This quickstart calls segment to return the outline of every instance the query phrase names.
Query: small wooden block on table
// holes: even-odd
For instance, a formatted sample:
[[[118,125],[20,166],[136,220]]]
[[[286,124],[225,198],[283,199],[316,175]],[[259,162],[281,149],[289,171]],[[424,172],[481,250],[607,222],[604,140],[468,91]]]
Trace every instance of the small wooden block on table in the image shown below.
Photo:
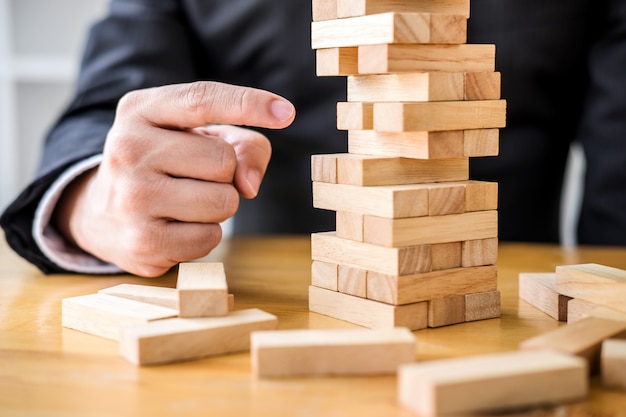
[[[229,311],[228,288],[223,264],[219,262],[184,262],[179,264],[177,285],[179,317],[205,317],[225,315]]]

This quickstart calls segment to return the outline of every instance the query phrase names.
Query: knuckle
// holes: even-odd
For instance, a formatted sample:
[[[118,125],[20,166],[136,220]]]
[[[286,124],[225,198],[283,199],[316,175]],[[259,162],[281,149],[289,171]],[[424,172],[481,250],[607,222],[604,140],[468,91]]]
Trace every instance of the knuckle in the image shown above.
[[[189,84],[185,87],[181,98],[183,107],[187,112],[196,113],[206,108],[212,101],[207,99],[212,95],[213,85],[211,82],[196,81]]]

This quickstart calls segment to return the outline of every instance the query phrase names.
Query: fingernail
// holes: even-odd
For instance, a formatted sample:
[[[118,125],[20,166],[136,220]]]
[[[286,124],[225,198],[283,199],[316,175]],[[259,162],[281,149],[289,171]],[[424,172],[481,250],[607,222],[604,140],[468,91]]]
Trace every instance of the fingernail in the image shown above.
[[[282,122],[292,118],[295,110],[293,105],[289,102],[284,100],[274,100],[271,104],[271,111],[275,118]]]
[[[258,171],[254,170],[250,170],[247,174],[246,179],[250,187],[251,191],[253,191],[255,196],[257,195],[261,184],[262,179],[260,174]]]

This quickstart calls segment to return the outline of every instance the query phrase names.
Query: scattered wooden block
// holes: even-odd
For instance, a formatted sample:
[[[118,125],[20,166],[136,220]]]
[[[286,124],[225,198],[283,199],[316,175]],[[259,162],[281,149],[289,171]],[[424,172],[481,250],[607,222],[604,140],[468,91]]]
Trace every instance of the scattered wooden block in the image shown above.
[[[311,160],[311,174],[313,182],[337,183],[337,154],[319,154],[317,155],[312,155]]]
[[[312,21],[320,21],[334,19],[338,18],[338,0],[312,0]]]
[[[498,213],[494,210],[490,210],[440,216],[432,216],[392,219],[368,215],[364,215],[364,241],[371,244],[390,247],[412,246],[421,244],[454,242],[475,239],[497,238],[498,228]]]
[[[395,132],[383,132],[372,130],[348,130],[348,153],[367,155],[424,159],[460,158],[467,156],[464,131],[452,131],[431,132],[425,131]],[[481,152],[477,149],[474,153]]]
[[[400,404],[425,417],[432,417],[451,414],[500,411],[504,411],[522,407],[555,404],[583,399],[588,393],[588,380],[586,364],[581,359],[556,352],[539,351],[533,352],[516,351],[471,357],[447,359],[412,364],[400,365],[398,373],[398,400]]]
[[[229,310],[228,293],[227,283],[223,264],[220,262],[184,262],[179,264],[177,284],[179,317],[203,317],[218,316],[227,314]]]
[[[626,275],[626,271],[608,266],[590,263],[591,264],[566,265],[556,266],[556,290],[560,293],[568,296],[574,298],[598,303],[615,310],[626,312]]]
[[[258,331],[251,334],[251,358],[253,375],[258,378],[333,375],[362,375],[395,374],[399,365],[414,362],[416,353],[416,339],[407,328],[394,328],[392,329],[351,329]]]
[[[331,20],[313,21],[311,25],[311,45],[312,49],[344,47],[352,47],[361,45],[384,44],[462,44],[466,42],[467,36],[467,18],[460,15],[454,15],[419,13],[406,13],[389,12],[378,14]]]
[[[498,238],[487,238],[485,239],[476,239],[464,241],[462,243],[462,261],[461,266],[464,267],[480,266],[485,265],[495,265],[497,261],[498,247]]]
[[[454,101],[463,100],[464,94],[464,74],[460,73],[440,72],[421,72],[415,73],[349,76],[347,80],[347,101],[352,102],[400,102],[405,101],[416,102],[439,101]]]
[[[344,48],[332,48],[316,49],[316,76],[344,76],[358,74],[358,47],[348,47]]]
[[[363,298],[366,298],[366,291],[367,271],[362,269],[342,265],[338,265],[338,291],[347,294]]]
[[[495,70],[495,45],[483,44],[437,45],[420,44],[382,44],[378,45],[367,45],[359,46],[357,54],[358,60],[358,74],[380,74],[410,72],[435,71],[458,72],[491,72]]]
[[[498,156],[499,152],[499,129],[496,128],[492,129],[484,129],[464,130],[464,156],[469,157]]]
[[[483,267],[459,268],[400,276],[379,273],[370,271],[367,278],[367,294],[368,298],[389,304],[398,305],[410,304],[440,298],[497,290],[497,268],[493,266],[481,266]]]
[[[575,299],[570,299],[567,303],[567,323],[571,324],[589,316],[591,311],[599,307],[597,304],[588,302],[583,300]]]
[[[438,131],[476,129],[497,128],[505,127],[506,121],[506,100],[480,100],[475,101],[423,102],[399,102],[375,103],[373,112],[374,118],[374,129],[378,131]]]
[[[489,71],[487,72],[469,72],[464,74],[464,100],[493,100],[501,98],[501,73]]]
[[[501,316],[501,293],[497,290],[468,294],[465,295],[465,322],[497,318]]]
[[[520,273],[518,278],[519,290],[519,298],[525,301],[556,320],[563,321],[568,321],[568,302],[571,298],[559,293],[556,288],[556,273]]]
[[[377,329],[399,327],[405,327],[411,330],[417,330],[427,327],[428,303],[424,302],[397,306],[390,305],[371,300],[353,296],[316,287],[309,286],[309,311],[325,315],[356,324],[364,327]]]
[[[574,323],[561,326],[554,330],[536,336],[528,339],[522,342],[519,347],[523,350],[527,350],[546,349],[559,351],[567,354],[579,356],[585,359],[589,362],[589,367],[592,371],[596,369],[598,364],[602,341],[609,338],[618,336],[626,331],[626,322],[611,320],[595,317],[588,317]]]
[[[357,102],[337,102],[337,129],[342,130],[356,130],[373,129],[373,103]]]
[[[429,301],[428,314],[428,327],[440,327],[465,322],[465,295],[460,295],[458,296],[451,296],[443,298],[436,298]]]
[[[602,384],[604,387],[623,390],[626,390],[626,340],[620,339],[607,339],[603,341],[601,349],[601,369],[600,369]]]
[[[178,310],[105,294],[90,294],[88,295],[66,298],[62,300],[62,326],[112,340],[118,340],[120,329],[124,325],[140,323],[174,317],[178,316]]]
[[[311,284],[318,287],[328,289],[334,291],[338,291],[338,264],[318,261],[313,260],[311,274],[312,279]]]
[[[418,12],[429,13],[452,14],[462,15],[467,18],[470,16],[470,4],[469,0],[443,0],[412,2],[400,2],[396,0],[337,0],[337,14],[339,18],[359,16],[389,12]]]
[[[166,307],[177,310],[178,306],[178,295],[175,288],[134,284],[120,284],[115,286],[99,290],[98,293],[125,298],[150,304]]]
[[[123,357],[132,363],[139,365],[152,365],[193,359],[248,350],[250,346],[250,335],[253,331],[264,330],[274,330],[277,326],[277,317],[273,315],[258,309],[248,309],[235,311],[224,316],[193,318],[176,318],[152,322],[145,324],[125,326],[121,329],[120,342],[120,352]]]
[[[338,238],[354,240],[361,242],[363,241],[363,214],[354,212],[342,211],[336,211],[336,235]]]

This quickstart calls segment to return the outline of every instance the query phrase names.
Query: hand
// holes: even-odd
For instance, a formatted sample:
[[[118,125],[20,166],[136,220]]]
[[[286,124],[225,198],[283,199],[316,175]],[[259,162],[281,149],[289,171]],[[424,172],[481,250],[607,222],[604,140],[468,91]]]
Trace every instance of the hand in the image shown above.
[[[149,277],[162,275],[177,263],[205,256],[220,242],[222,234],[220,224],[237,211],[240,195],[250,199],[256,196],[270,159],[271,147],[266,137],[255,131],[230,125],[257,126],[267,128],[283,128],[291,124],[295,116],[294,106],[283,98],[265,91],[212,82],[198,82],[147,89],[129,93],[120,100],[113,125],[107,137],[101,165],[77,178],[64,192],[53,216],[53,222],[66,238],[87,252],[130,273]]]

